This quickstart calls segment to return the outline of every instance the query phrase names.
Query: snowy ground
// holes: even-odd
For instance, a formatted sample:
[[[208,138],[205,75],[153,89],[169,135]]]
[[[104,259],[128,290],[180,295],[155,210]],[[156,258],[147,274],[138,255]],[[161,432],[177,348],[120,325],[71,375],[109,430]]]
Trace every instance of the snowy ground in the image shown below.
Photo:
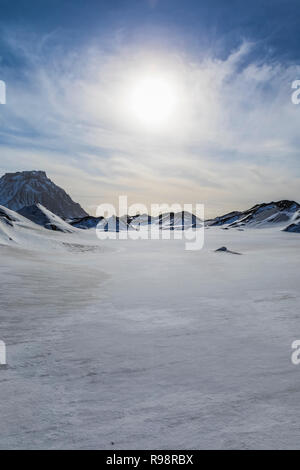
[[[300,337],[300,293],[299,286],[300,264],[300,235],[281,232],[277,229],[237,231],[206,229],[205,248],[200,252],[185,251],[183,241],[98,241],[93,233],[58,234],[49,232],[49,243],[41,244],[42,250],[0,246],[0,338],[7,343],[9,368],[0,370],[0,448],[161,449],[300,448],[300,368],[291,364],[291,343]],[[213,251],[224,245],[243,256]]]

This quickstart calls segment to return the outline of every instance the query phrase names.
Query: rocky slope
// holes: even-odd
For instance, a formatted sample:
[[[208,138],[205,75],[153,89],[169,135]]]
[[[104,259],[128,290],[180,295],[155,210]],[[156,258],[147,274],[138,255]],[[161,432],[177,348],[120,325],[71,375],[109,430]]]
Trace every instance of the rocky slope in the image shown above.
[[[26,206],[31,206],[39,203],[56,215],[65,219],[84,217],[88,215],[79,204],[74,202],[68,194],[61,188],[52,182],[43,171],[24,171],[15,173],[6,173],[0,180],[0,204],[12,210],[17,211]]]
[[[300,205],[294,201],[282,200],[282,201],[258,204],[248,210],[240,212],[236,211],[211,220],[207,221],[207,226],[224,226],[228,228],[248,227],[265,228],[270,227],[275,225],[282,226],[290,225],[296,215],[300,209]]]

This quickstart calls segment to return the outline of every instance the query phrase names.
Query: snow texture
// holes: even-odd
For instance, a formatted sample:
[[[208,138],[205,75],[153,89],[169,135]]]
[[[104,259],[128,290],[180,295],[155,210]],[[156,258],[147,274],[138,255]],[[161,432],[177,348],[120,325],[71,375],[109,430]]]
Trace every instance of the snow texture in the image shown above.
[[[0,449],[295,449],[300,449],[300,368],[291,364],[291,342],[300,338],[299,311],[300,238],[298,234],[284,232],[277,227],[257,230],[221,230],[212,226],[207,230],[204,249],[196,252],[185,251],[183,240],[98,240],[95,230],[77,230],[67,233],[48,230],[0,206],[0,302],[1,320],[0,337],[7,345],[7,369],[0,369],[0,396],[1,402]],[[244,255],[236,256],[214,252],[223,245]]]

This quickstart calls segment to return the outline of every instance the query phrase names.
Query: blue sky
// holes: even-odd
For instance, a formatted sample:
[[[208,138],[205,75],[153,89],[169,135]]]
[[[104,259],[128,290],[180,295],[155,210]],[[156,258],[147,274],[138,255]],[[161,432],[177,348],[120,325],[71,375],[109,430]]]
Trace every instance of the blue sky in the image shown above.
[[[300,199],[299,131],[300,107],[291,104],[291,82],[300,78],[300,20],[297,1],[267,0],[249,2],[224,0],[106,0],[61,0],[13,1],[1,0],[0,37],[0,80],[5,80],[7,87],[7,105],[0,105],[0,173],[28,169],[43,169],[91,213],[100,202],[116,202],[118,194],[127,194],[130,201],[148,204],[160,202],[205,203],[209,216],[228,210],[244,208],[259,201],[284,198]],[[176,96],[177,106],[167,125],[160,130],[140,127],[139,119],[134,120],[128,98],[131,89],[154,71],[165,79]]]

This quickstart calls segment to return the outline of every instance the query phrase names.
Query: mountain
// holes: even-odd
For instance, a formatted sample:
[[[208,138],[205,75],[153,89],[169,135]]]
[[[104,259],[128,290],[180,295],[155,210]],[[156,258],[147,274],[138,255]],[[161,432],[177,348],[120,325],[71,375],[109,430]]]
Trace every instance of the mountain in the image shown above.
[[[183,211],[176,213],[165,213],[155,217],[152,217],[147,214],[144,214],[134,217],[130,224],[130,225],[136,229],[150,225],[154,225],[163,230],[184,230],[184,229],[200,227],[202,226],[203,222],[193,214],[188,212]]]
[[[73,233],[76,229],[56,215],[44,207],[40,204],[36,204],[38,205],[25,206],[17,212],[27,219],[38,225],[42,226],[47,229],[52,230],[68,233]]]
[[[84,217],[88,215],[79,204],[74,202],[68,194],[61,188],[55,184],[49,179],[44,171],[25,171],[14,173],[6,173],[0,180],[0,204],[12,210],[17,211],[26,206],[31,206],[39,203],[56,215],[65,219]]]
[[[211,226],[226,226],[226,228],[251,227],[263,228],[275,225],[285,225],[291,222],[300,209],[300,205],[294,201],[282,200],[282,201],[258,204],[251,208],[245,211],[239,212],[238,211],[229,213],[206,222],[206,225]]]
[[[116,216],[110,216],[112,217],[105,219],[104,217],[97,225],[97,231],[110,232],[119,232],[123,231],[134,230],[133,229],[128,222],[128,216],[124,216],[120,217]]]
[[[95,218],[95,220],[88,220],[89,225],[94,227],[96,226],[98,231],[118,232],[131,230],[136,231],[143,229],[147,229],[151,226],[161,230],[182,230],[192,228],[201,227],[203,223],[201,220],[194,215],[183,211],[178,213],[165,213],[158,216],[152,217],[147,214],[132,216],[126,215],[119,217],[115,216],[105,219],[100,220]],[[71,223],[80,228],[87,228],[82,226],[82,222]]]
[[[77,219],[74,219],[69,222],[71,226],[81,229],[87,229],[96,228],[100,221],[101,222],[103,219],[103,217],[99,217],[87,216],[86,217],[82,217]]]
[[[211,226],[221,226],[225,224],[230,224],[236,221],[241,217],[243,213],[242,212],[234,211],[221,216],[215,218],[215,219],[206,221],[208,222],[206,223]]]

